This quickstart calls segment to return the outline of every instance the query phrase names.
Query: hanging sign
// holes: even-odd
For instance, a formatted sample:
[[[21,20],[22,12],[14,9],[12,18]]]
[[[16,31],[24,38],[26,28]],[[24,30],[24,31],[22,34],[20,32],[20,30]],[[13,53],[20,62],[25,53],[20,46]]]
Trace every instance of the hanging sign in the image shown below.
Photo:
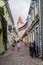
[[[12,30],[12,25],[8,25],[8,29],[10,33]]]

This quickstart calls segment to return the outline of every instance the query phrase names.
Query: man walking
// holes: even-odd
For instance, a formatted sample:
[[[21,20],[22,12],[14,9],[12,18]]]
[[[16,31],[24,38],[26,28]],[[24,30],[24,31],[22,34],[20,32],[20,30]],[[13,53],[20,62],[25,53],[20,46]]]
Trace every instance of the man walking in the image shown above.
[[[32,43],[32,51],[31,55],[32,57],[35,56],[36,58],[36,48],[35,39]]]

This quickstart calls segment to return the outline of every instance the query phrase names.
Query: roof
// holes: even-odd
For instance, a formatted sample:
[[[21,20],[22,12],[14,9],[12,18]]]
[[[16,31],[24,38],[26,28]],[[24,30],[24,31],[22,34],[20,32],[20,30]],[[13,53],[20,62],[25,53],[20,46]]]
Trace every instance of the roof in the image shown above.
[[[28,25],[28,22],[27,22],[21,27],[17,29],[20,31],[26,29]]]
[[[27,36],[28,29],[26,29],[26,30],[22,37],[23,39],[26,35]]]
[[[22,21],[21,15],[18,19],[17,25],[18,24],[20,24],[18,23],[23,24],[23,19]]]

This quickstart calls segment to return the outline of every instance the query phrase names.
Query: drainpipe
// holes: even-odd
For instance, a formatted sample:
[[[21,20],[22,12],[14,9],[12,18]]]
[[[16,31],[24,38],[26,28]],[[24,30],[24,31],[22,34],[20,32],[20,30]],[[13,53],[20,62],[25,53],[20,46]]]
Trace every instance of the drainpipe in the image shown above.
[[[40,32],[39,30],[40,34],[39,38],[40,37],[39,39],[40,41],[40,57],[42,57],[42,34],[41,36],[42,31],[41,28],[42,30],[41,25],[41,0],[39,0],[39,24]]]

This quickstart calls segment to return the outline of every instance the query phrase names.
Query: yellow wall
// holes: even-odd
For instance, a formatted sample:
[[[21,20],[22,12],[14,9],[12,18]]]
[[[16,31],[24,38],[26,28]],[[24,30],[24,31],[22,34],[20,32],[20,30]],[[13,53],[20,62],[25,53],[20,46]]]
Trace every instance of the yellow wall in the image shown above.
[[[0,55],[3,51],[4,52],[3,40],[3,33],[1,31],[0,36]],[[0,29],[2,29],[1,22],[0,20]]]
[[[11,44],[12,44],[13,40],[13,33],[10,33],[8,29],[8,26],[11,25],[13,26],[13,23],[10,16],[8,11],[5,5],[4,8],[4,15],[5,13],[4,17],[6,18],[7,22],[7,34],[8,44],[7,42],[8,47],[8,49]]]
[[[0,1],[0,6],[3,6],[5,3],[1,0]]]
[[[4,13],[5,15],[4,16],[7,21],[7,37],[10,44],[8,45],[11,45],[12,41],[12,37],[13,37],[12,33],[9,33],[8,29],[8,25],[12,25],[13,27],[13,24],[10,16],[9,15],[8,11],[6,7],[6,6],[3,5],[6,4],[1,0],[0,1],[0,6],[3,6],[5,7],[3,7],[4,9]],[[1,34],[0,36],[1,38]]]
[[[3,33],[1,31],[0,36],[0,54],[4,52],[3,40]],[[0,1],[0,6],[2,7],[5,3],[1,0]],[[2,30],[1,20],[0,22],[0,27]]]
[[[12,21],[7,10],[6,6],[4,6],[4,15],[5,13],[4,17],[6,18],[8,26],[9,24],[13,25]]]
[[[26,35],[23,39],[24,44],[27,44],[28,40],[27,42],[27,37]]]

